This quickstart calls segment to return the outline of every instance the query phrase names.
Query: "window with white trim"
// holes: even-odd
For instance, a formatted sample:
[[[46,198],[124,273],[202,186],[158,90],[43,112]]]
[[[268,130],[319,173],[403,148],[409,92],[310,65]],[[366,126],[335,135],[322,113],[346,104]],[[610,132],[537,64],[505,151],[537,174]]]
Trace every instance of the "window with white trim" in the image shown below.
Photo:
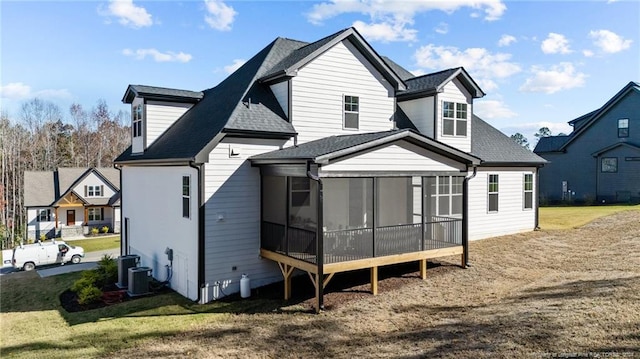
[[[343,128],[348,129],[359,129],[359,97],[346,95],[344,97],[344,109],[343,124]]]
[[[132,120],[132,136],[134,137],[138,137],[142,136],[142,131],[143,109],[143,104],[139,104],[133,107]]]
[[[490,174],[488,178],[488,212],[498,212],[499,198],[499,174]]]
[[[468,105],[465,103],[458,103],[446,101],[443,101],[443,127],[442,131],[443,135],[466,137],[467,134]]]
[[[85,196],[88,197],[101,197],[103,194],[103,185],[99,185],[93,186],[90,185],[85,187]]]
[[[431,210],[425,212],[437,213],[438,216],[449,216],[458,217],[462,215],[463,193],[463,183],[464,177],[458,176],[440,176],[436,177],[426,177],[426,185],[432,187],[426,190],[431,194]]]
[[[37,213],[37,221],[40,222],[46,222],[51,221],[51,210],[49,209],[39,209]]]
[[[190,176],[183,176],[182,179],[182,212],[183,218],[190,218],[190,196],[191,198],[190,191]]]
[[[625,137],[629,137],[629,119],[619,119],[618,122],[618,137],[621,138]]]
[[[523,208],[526,209],[532,209],[533,207],[533,174],[524,174],[523,185]]]
[[[103,219],[103,208],[89,208],[87,212],[88,214],[88,221],[102,221]]]

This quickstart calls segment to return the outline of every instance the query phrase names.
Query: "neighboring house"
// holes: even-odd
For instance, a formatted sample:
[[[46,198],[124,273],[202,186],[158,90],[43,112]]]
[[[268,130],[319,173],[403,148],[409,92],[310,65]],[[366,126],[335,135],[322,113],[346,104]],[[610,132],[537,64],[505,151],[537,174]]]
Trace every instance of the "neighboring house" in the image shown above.
[[[540,198],[549,202],[572,201],[591,203],[640,202],[640,84],[631,81],[600,108],[568,122],[574,127],[572,133],[566,136],[554,136],[541,138],[533,151],[550,162],[540,173]]]
[[[38,240],[42,234],[48,238],[59,237],[80,237],[87,233],[92,228],[100,228],[107,226],[110,232],[120,233],[120,187],[119,171],[113,168],[60,168],[54,171],[25,171],[24,178],[24,203],[27,219],[27,239]]]
[[[133,145],[116,159],[122,178],[123,254],[137,254],[159,280],[170,278],[172,288],[188,298],[205,302],[238,291],[241,274],[248,274],[253,288],[285,278],[285,298],[291,293],[290,278],[295,268],[308,272],[317,290],[317,308],[321,306],[324,286],[336,272],[371,268],[372,292],[376,293],[377,266],[418,260],[424,278],[427,258],[457,254],[465,266],[468,258],[468,240],[532,230],[537,226],[537,172],[545,161],[473,115],[473,99],[485,96],[463,67],[417,77],[386,58],[379,56],[355,29],[349,28],[310,44],[278,37],[216,87],[200,92],[130,85],[122,99],[133,106]]]

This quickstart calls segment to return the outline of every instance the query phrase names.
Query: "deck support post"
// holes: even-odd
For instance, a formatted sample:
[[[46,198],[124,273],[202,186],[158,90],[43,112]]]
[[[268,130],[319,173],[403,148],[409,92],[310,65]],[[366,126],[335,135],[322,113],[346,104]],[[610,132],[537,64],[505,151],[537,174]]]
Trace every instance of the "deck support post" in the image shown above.
[[[422,259],[419,261],[420,265],[420,276],[422,280],[426,280],[427,278],[427,259],[425,258],[426,259]]]
[[[371,291],[373,295],[377,295],[378,293],[378,268],[377,266],[373,266],[372,268],[371,266]]]
[[[278,262],[279,267],[283,275],[284,279],[284,300],[289,300],[291,297],[291,279],[293,271],[295,268],[292,266],[285,263]]]

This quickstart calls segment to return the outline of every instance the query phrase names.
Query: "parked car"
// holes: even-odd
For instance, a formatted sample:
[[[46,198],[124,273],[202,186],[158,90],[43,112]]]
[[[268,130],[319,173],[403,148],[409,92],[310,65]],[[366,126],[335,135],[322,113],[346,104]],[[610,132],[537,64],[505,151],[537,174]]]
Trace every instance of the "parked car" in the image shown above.
[[[35,269],[36,266],[59,263],[62,264],[69,262],[76,264],[81,262],[84,255],[84,248],[70,245],[62,241],[53,241],[51,242],[43,242],[16,247],[13,251],[12,262],[14,268],[29,271]]]

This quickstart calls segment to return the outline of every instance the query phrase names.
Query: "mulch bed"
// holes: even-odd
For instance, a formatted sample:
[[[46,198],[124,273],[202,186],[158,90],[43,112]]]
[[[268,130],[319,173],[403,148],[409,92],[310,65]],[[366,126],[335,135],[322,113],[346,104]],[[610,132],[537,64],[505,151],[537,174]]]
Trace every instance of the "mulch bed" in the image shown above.
[[[131,297],[126,293],[127,289],[121,289],[114,284],[102,288],[103,296],[100,300],[92,303],[84,304],[79,304],[77,294],[69,289],[68,289],[61,293],[59,297],[61,305],[68,313],[97,309],[107,307],[107,306],[142,298],[172,292],[170,288],[163,286],[145,295]]]

